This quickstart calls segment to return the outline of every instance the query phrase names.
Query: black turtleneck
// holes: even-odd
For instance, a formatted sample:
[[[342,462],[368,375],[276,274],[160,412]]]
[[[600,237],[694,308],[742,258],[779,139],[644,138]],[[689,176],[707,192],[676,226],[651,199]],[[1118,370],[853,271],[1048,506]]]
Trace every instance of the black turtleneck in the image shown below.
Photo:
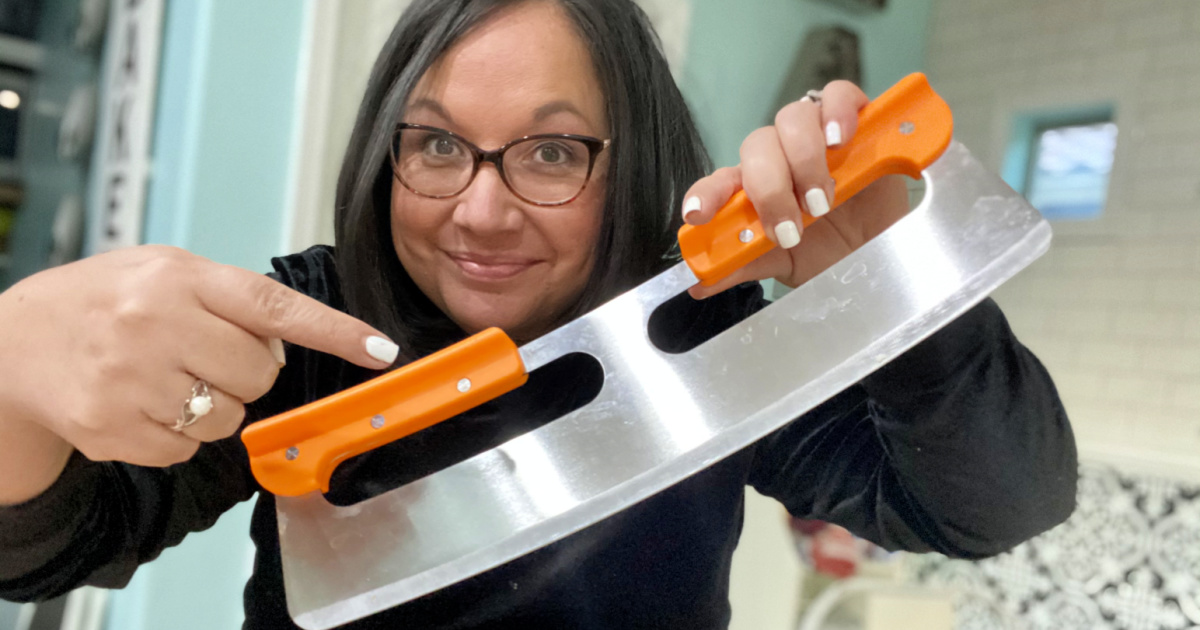
[[[868,378],[748,448],[614,516],[520,559],[346,628],[725,628],[730,616],[728,589],[730,561],[742,527],[744,486],[778,498],[795,516],[833,521],[889,549],[934,550],[954,556],[979,557],[998,553],[1064,520],[1073,510],[1077,460],[1071,431],[1052,382],[1036,358],[1016,341],[996,305],[989,299]],[[259,492],[250,530],[257,550],[254,572],[245,589],[246,629],[295,629],[286,612],[273,497],[257,488],[238,437],[204,445],[192,460],[163,470],[89,461],[76,454],[56,484],[40,497],[20,506],[0,509],[0,596],[18,601],[51,597],[83,584],[122,587],[137,567],[192,532],[210,527],[225,510]],[[343,504],[395,487],[549,421],[591,397],[603,376],[589,359],[572,356],[533,374],[526,386],[449,421],[345,463],[334,475],[332,499]],[[347,388],[375,375],[331,356],[298,347],[288,347],[288,363],[271,393],[251,406],[247,422],[267,417]],[[699,303],[684,296],[671,302],[651,333],[666,345],[695,345],[765,306],[759,286],[746,284]],[[336,308],[344,309],[330,248],[320,247],[273,261],[277,280]]]

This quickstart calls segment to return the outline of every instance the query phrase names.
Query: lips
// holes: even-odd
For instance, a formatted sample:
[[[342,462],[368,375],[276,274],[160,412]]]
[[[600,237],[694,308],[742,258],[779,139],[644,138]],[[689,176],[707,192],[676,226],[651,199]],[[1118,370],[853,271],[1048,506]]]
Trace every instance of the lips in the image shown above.
[[[446,253],[466,276],[479,280],[492,281],[505,280],[516,276],[537,264],[539,260],[519,257],[470,253]]]

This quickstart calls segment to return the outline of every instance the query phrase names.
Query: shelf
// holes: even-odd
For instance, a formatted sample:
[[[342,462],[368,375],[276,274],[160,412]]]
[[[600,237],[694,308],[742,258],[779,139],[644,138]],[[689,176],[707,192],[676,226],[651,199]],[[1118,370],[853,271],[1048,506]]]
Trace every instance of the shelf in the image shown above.
[[[43,64],[45,54],[42,46],[32,41],[7,35],[0,34],[0,64],[8,65],[33,71],[39,70]]]

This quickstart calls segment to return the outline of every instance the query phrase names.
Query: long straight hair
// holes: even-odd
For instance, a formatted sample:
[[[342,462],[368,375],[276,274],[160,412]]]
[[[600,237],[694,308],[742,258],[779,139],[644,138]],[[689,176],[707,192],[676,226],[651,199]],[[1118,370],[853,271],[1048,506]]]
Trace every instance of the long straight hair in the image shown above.
[[[573,319],[662,270],[675,258],[675,241],[683,195],[692,183],[711,170],[711,163],[686,104],[671,75],[659,41],[644,13],[630,0],[415,0],[401,17],[375,63],[343,163],[337,185],[335,226],[337,271],[349,312],[391,336],[400,345],[403,359],[413,360],[461,338],[464,333],[421,292],[399,261],[391,237],[390,208],[393,175],[388,157],[392,135],[412,91],[426,71],[457,41],[501,10],[528,1],[552,1],[562,8],[588,48],[605,97],[612,141],[602,222],[592,272],[577,303],[562,315],[557,325]]]

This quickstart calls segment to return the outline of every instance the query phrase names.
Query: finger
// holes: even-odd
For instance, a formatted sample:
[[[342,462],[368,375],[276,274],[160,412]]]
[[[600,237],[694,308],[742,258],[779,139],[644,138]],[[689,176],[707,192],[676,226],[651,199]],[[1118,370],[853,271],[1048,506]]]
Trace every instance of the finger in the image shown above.
[[[851,140],[856,135],[859,111],[868,104],[869,100],[866,94],[857,86],[849,81],[840,80],[829,83],[822,92],[821,110],[822,114],[822,126],[827,146],[831,148],[843,145]]]
[[[730,275],[712,286],[706,286],[698,284],[689,289],[689,294],[696,299],[705,299],[718,294],[734,286],[747,282],[779,277],[787,277],[792,275],[793,257],[784,249],[773,249],[764,255],[740,268]]]
[[[741,168],[737,167],[725,167],[716,170],[710,175],[700,179],[690,188],[685,196],[683,211],[684,222],[693,225],[702,225],[711,220],[716,214],[742,186]]]
[[[178,332],[181,358],[180,370],[202,379],[242,401],[251,402],[266,394],[274,384],[280,369],[280,363],[269,343],[238,326],[218,317],[206,315],[201,321]]]
[[[784,249],[795,247],[801,240],[802,224],[799,205],[796,198],[792,172],[775,127],[764,127],[750,134],[743,143],[741,150],[743,187],[764,226],[769,239]]]
[[[786,105],[776,116],[776,129],[796,189],[803,197],[805,209],[816,219],[828,213],[834,202],[834,183],[830,175],[826,157],[825,137],[821,129],[822,107],[806,99]]]
[[[384,335],[365,323],[288,288],[265,276],[231,266],[213,265],[212,270],[201,277],[197,286],[197,292],[202,303],[210,312],[262,338],[280,338],[292,343],[337,356],[361,366],[374,369],[386,368],[394,362],[399,348]]]

